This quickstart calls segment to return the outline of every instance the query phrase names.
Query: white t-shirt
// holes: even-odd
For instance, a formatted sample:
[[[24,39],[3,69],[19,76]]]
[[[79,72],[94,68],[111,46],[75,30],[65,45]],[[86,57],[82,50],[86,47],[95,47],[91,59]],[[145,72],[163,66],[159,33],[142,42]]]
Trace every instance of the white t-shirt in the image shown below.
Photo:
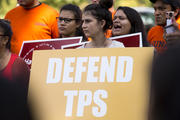
[[[124,44],[120,42],[113,40],[112,41],[112,42],[110,46],[107,48],[125,48]],[[87,44],[85,44],[79,47],[77,48],[85,48],[85,45]]]

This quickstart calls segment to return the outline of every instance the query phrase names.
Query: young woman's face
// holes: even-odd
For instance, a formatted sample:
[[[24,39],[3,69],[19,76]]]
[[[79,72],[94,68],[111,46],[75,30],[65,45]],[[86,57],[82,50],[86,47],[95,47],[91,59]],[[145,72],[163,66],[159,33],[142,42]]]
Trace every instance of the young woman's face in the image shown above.
[[[58,24],[59,32],[62,37],[71,37],[75,36],[76,30],[80,25],[80,22],[78,25],[76,22],[75,17],[72,11],[66,10],[62,10],[60,14],[60,16],[58,20]]]
[[[3,28],[0,27],[0,50],[3,48],[5,48],[8,41],[8,39],[4,37],[7,37],[5,36]]]
[[[82,20],[83,21],[82,28],[84,32],[84,33],[86,36],[87,37],[91,37],[92,38],[98,34],[103,31],[103,29],[101,25],[99,23],[97,19],[88,12],[84,12],[86,13],[83,13]]]
[[[122,10],[118,10],[115,14],[114,16],[113,23],[112,32],[113,36],[117,36],[122,35],[129,34],[131,29],[131,24],[126,15]]]

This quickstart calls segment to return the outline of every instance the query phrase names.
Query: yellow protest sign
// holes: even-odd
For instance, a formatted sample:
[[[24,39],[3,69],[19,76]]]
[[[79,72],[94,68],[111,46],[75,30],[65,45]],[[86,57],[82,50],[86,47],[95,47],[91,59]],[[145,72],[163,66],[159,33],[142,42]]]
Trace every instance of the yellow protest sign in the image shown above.
[[[33,104],[33,110],[36,115],[38,120],[145,120],[147,116],[147,107],[149,94],[148,79],[148,68],[151,62],[153,54],[153,48],[99,48],[95,49],[84,49],[62,50],[51,50],[35,51],[33,54],[33,58],[30,81],[29,94]]]

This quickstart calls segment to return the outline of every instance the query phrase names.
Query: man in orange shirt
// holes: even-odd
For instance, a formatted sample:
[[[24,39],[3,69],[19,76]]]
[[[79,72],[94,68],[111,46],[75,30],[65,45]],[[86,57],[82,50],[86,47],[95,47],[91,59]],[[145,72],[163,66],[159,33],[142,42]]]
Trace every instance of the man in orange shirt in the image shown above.
[[[179,6],[179,1],[177,0],[150,0],[153,4],[155,10],[154,17],[155,15],[155,20],[157,25],[149,30],[148,34],[148,38],[147,38],[150,44],[156,48],[157,52],[159,52],[163,51],[166,47],[166,41],[163,36],[164,34],[164,28],[166,25],[166,12],[170,11],[174,11],[174,15],[177,19]]]
[[[59,15],[57,11],[47,5],[43,3],[41,3],[37,0],[17,0],[19,6],[13,9],[6,14],[5,19],[8,19],[11,23],[13,34],[11,42],[11,51],[14,53],[19,54],[23,41],[33,40],[50,39],[59,37],[58,32],[57,22],[56,17],[60,16]]]

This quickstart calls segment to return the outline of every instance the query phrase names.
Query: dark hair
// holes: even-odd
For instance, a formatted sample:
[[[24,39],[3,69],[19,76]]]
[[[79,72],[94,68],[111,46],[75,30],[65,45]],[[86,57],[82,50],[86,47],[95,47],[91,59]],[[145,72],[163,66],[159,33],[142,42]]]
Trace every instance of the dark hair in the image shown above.
[[[180,7],[180,1],[178,0],[162,0],[163,3],[168,4],[170,5],[173,11],[174,11]],[[150,0],[150,2],[154,3],[158,0]]]
[[[164,53],[158,54],[155,59],[153,63],[152,75],[151,82],[151,90],[149,118],[149,120],[180,120],[180,95],[179,90],[180,92],[180,77],[179,73],[180,65],[180,45],[177,41],[177,44],[168,48]]]
[[[112,15],[110,11],[108,9],[112,7],[113,3],[113,0],[100,0],[99,3],[100,4],[91,4],[85,7],[84,9],[84,13],[86,12],[90,12],[91,15],[95,17],[98,21],[105,20],[106,22],[106,23],[103,29],[104,33],[107,29],[111,29],[112,27],[113,22],[112,21]]]
[[[8,41],[6,45],[6,48],[10,49],[11,46],[10,45],[11,40],[13,32],[12,34],[12,32],[11,25],[10,27],[10,22],[9,21],[4,19],[0,19],[0,28],[3,30],[4,34],[3,32],[4,35],[9,37]]]
[[[82,13],[81,9],[77,6],[72,4],[67,4],[65,5],[60,9],[60,13],[64,10],[71,11],[73,13],[76,20],[75,20],[77,24],[81,24],[76,30],[76,34],[75,32],[76,36],[83,36],[83,41],[86,41],[86,38],[82,29]]]
[[[142,34],[143,46],[148,46],[148,43],[146,39],[146,33],[144,29],[144,25],[142,20],[138,12],[135,10],[129,7],[120,7],[122,6],[118,7],[117,11],[120,10],[122,10],[126,15],[131,24],[131,28],[130,33],[134,33],[141,32]]]

